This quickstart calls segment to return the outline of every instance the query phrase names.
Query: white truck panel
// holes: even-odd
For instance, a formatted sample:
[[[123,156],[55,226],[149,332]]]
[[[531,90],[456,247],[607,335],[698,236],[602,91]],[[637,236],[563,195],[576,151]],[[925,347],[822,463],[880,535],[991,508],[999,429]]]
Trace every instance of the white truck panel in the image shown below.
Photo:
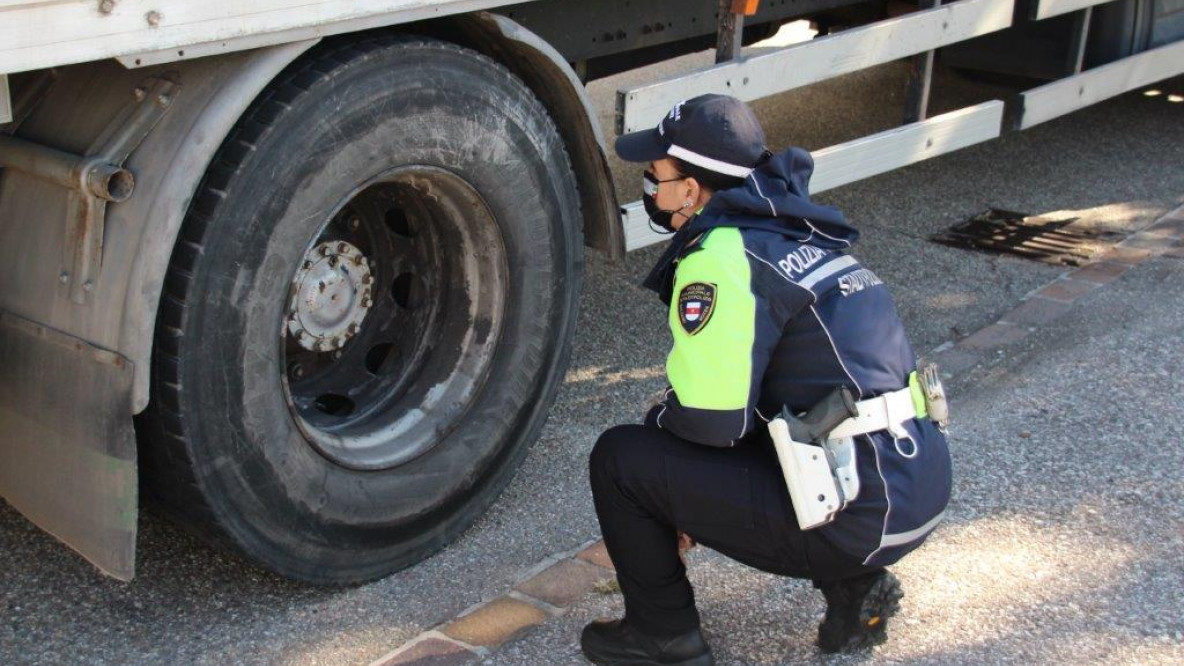
[[[506,0],[214,0],[195,2],[191,0],[110,0],[110,4],[96,0],[35,1],[21,0],[0,0],[0,74],[11,73],[110,58],[121,58],[125,65],[142,65],[301,40],[368,28],[512,4]]]

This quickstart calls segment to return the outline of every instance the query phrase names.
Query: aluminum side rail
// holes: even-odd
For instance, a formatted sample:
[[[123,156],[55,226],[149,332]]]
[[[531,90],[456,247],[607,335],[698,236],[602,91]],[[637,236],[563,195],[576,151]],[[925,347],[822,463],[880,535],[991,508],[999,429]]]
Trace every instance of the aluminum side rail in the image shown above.
[[[315,38],[381,26],[492,8],[526,0],[207,0],[122,0],[118,1],[76,0],[49,2],[42,0],[0,0],[0,74],[10,73],[118,57],[125,66],[134,67]]]
[[[707,93],[725,93],[749,101],[790,90],[837,76],[924,52],[1009,27],[1013,19],[1014,0],[961,0],[952,3],[855,28],[769,53],[726,63],[685,75],[618,92],[618,132],[625,133],[654,126],[676,102]]]
[[[1114,0],[1040,0],[1032,7],[1031,16],[1032,20],[1041,20],[1110,2]]]
[[[1184,73],[1184,40],[1156,48],[1026,91],[1019,96],[1023,111],[1019,116],[1018,129],[1025,129],[1143,86]]]
[[[815,171],[809,190],[814,194],[996,138],[1001,134],[1004,102],[993,100],[910,124],[812,152],[815,163]],[[649,228],[645,211],[640,201],[621,207],[622,219],[625,229],[627,252],[668,239],[667,235],[656,233]]]

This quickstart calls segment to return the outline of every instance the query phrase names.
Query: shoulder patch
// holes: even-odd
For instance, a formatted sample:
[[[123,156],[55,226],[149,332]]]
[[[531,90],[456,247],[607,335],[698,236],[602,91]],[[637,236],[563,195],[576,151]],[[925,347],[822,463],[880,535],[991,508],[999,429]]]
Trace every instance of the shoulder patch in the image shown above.
[[[679,321],[686,332],[690,335],[694,335],[706,326],[713,312],[716,296],[716,284],[696,282],[687,285],[680,291],[677,304]]]

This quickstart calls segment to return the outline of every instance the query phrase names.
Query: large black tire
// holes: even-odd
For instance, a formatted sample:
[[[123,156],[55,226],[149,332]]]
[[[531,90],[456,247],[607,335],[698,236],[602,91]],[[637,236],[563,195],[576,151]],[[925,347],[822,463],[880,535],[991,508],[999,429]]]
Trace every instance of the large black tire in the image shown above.
[[[449,543],[486,510],[509,480],[544,423],[569,360],[583,260],[579,199],[568,156],[548,112],[525,85],[499,64],[470,50],[430,39],[385,34],[323,46],[289,68],[263,93],[225,142],[199,187],[171,259],[156,330],[150,407],[137,420],[145,495],[187,527],[283,576],[321,585],[370,581],[416,563]],[[421,197],[412,205],[441,230],[420,230],[436,238],[430,259],[438,274],[423,279],[450,294],[415,326],[378,324],[395,333],[434,331],[438,339],[401,342],[418,350],[389,403],[375,402],[372,421],[397,408],[404,415],[423,377],[455,362],[461,397],[416,413],[418,433],[430,427],[432,439],[397,451],[389,441],[356,461],[348,449],[315,445],[297,411],[284,347],[291,288],[317,239],[367,182],[410,168],[385,196]],[[485,347],[471,358],[447,337],[462,328]],[[497,279],[450,288],[476,265]],[[489,228],[474,235],[456,225],[468,219],[462,208]],[[394,298],[404,305],[410,289],[396,282]],[[449,237],[469,256],[447,256]],[[449,200],[449,191],[472,195]]]

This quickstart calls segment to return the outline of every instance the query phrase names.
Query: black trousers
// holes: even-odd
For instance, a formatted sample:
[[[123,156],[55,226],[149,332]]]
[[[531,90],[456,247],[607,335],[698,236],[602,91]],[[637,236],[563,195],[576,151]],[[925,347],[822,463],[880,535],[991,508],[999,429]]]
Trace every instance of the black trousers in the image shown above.
[[[651,425],[621,425],[602,433],[590,457],[590,480],[600,527],[624,596],[627,621],[642,632],[662,637],[684,633],[700,626],[693,593],[677,548],[677,531],[685,532],[703,545],[754,568],[779,575],[828,582],[877,570],[838,550],[815,531],[800,531],[769,436],[761,429],[730,448],[715,448],[689,442]]]

